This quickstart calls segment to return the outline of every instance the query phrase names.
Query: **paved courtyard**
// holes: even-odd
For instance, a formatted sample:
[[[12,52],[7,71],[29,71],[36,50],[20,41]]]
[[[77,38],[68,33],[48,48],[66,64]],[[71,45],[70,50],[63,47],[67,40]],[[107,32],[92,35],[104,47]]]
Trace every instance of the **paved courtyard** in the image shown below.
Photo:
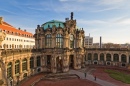
[[[84,68],[80,70],[71,70],[66,74],[77,74],[80,78],[81,79],[76,78],[72,78],[64,79],[61,80],[61,79],[55,81],[53,80],[54,81],[50,80],[43,80],[41,78],[45,77],[46,74],[41,73],[37,75],[33,76],[32,77],[27,79],[20,84],[20,86],[29,86],[35,82],[38,81],[34,86],[44,86],[42,85],[47,86],[130,86],[130,84],[126,84],[120,81],[118,81],[112,78],[106,73],[104,72],[104,68],[96,67],[94,68]],[[87,75],[85,79],[84,72],[87,72]],[[97,78],[95,82],[94,78],[95,74]],[[39,80],[40,78],[41,80]]]

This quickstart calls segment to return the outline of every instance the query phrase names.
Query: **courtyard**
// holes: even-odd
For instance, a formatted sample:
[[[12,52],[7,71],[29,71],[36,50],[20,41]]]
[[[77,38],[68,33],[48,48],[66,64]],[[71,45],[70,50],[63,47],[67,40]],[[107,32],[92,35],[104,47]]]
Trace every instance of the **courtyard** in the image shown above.
[[[71,70],[67,73],[63,73],[51,74],[47,74],[41,73],[33,76],[25,80],[18,85],[21,86],[43,86],[41,85],[48,86],[130,86],[130,84],[126,84],[120,81],[116,80],[109,76],[110,75],[106,72],[104,71],[107,69],[115,70],[117,71],[121,71],[127,74],[130,74],[130,72],[125,70],[127,69],[125,68],[121,68],[106,66],[93,66],[89,67],[83,68],[79,70]],[[87,72],[87,75],[85,79],[84,72]],[[94,76],[98,77],[97,78],[96,81],[94,80]]]

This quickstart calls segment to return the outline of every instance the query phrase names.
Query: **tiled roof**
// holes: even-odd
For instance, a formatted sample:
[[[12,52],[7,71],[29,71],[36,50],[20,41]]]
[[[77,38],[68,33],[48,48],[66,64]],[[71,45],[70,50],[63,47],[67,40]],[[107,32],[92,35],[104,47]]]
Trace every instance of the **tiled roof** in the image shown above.
[[[6,22],[2,21],[2,24],[0,24],[0,29],[4,31],[4,30],[8,32],[8,31],[12,33],[16,33],[21,35],[18,36],[23,35],[33,36],[33,34],[32,33],[21,30],[17,29]]]

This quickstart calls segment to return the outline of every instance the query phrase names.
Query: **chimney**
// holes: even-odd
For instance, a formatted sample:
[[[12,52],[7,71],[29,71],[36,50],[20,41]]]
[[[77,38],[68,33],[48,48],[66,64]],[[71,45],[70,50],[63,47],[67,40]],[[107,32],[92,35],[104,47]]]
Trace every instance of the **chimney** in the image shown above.
[[[3,21],[3,17],[0,17],[0,23],[2,26],[4,19]]]
[[[100,48],[102,48],[102,37],[100,35]]]
[[[24,31],[26,32],[26,28]]]
[[[19,30],[21,30],[20,26],[18,29]]]

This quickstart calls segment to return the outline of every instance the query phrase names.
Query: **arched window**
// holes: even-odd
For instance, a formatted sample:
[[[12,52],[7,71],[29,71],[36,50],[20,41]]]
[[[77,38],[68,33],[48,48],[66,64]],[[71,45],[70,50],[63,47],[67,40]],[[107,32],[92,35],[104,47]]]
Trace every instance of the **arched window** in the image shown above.
[[[51,48],[51,44],[52,40],[51,34],[47,34],[45,38],[45,42],[46,48]]]
[[[56,47],[59,48],[63,48],[63,36],[61,34],[57,34],[56,37]]]
[[[12,77],[12,63],[10,61],[7,66],[7,75],[8,79],[10,77]]]
[[[106,61],[111,61],[111,54],[106,54]]]
[[[32,56],[30,59],[30,68],[34,68],[34,58]]]
[[[118,54],[114,54],[113,57],[113,61],[118,62],[119,60],[119,55]]]
[[[92,60],[92,54],[90,53],[88,53],[88,60]]]
[[[18,59],[15,63],[15,74],[18,74],[20,69],[20,63]]]
[[[41,66],[41,62],[40,57],[39,55],[37,58],[37,66]]]
[[[70,36],[70,48],[74,48],[74,37],[71,33]]]
[[[94,55],[94,60],[98,60],[98,54],[96,52]]]
[[[104,54],[102,52],[100,55],[100,61],[104,61]]]
[[[127,55],[123,54],[121,56],[121,62],[126,62],[127,60],[126,56]]]
[[[22,62],[22,71],[27,70],[27,59],[23,59]]]

